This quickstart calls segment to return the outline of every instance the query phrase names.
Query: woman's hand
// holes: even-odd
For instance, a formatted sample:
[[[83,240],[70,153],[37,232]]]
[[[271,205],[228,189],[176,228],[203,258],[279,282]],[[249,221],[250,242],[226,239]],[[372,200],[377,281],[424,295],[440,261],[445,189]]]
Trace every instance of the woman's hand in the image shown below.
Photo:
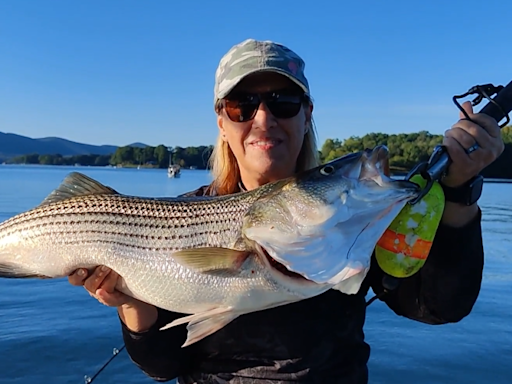
[[[115,289],[120,277],[116,272],[105,266],[98,266],[91,273],[86,269],[78,269],[68,277],[68,281],[75,286],[83,286],[91,296],[95,298],[101,303],[108,306],[117,308],[120,317],[124,324],[131,330],[137,332],[142,332],[147,330],[156,322],[158,315],[156,307],[133,298]]]
[[[474,115],[471,103],[466,102],[461,105],[474,122],[467,120],[461,111],[459,115],[460,120],[445,132],[445,136],[443,142],[452,161],[449,167],[447,175],[440,182],[449,187],[455,187],[460,186],[478,174],[486,167],[497,159],[505,149],[498,123],[488,115],[478,113]],[[446,202],[442,220],[444,224],[456,227],[464,226],[478,214],[478,205],[465,206],[451,202]]]
[[[134,299],[116,290],[115,288],[119,279],[119,275],[108,267],[104,266],[99,266],[93,270],[90,275],[88,269],[79,269],[67,278],[71,284],[77,286],[83,285],[89,294],[103,304],[112,307],[118,307],[122,305],[128,304]]]
[[[443,144],[445,146],[452,161],[448,170],[448,174],[442,180],[443,184],[450,187],[456,187],[461,185],[473,177],[479,174],[482,170],[493,162],[500,156],[504,149],[504,144],[502,139],[499,125],[493,118],[487,115],[478,113],[474,115],[471,103],[466,101],[462,106],[469,116],[474,122],[465,119],[464,115],[460,111],[460,120],[449,129],[445,133]],[[471,152],[467,153],[470,148],[475,149]]]

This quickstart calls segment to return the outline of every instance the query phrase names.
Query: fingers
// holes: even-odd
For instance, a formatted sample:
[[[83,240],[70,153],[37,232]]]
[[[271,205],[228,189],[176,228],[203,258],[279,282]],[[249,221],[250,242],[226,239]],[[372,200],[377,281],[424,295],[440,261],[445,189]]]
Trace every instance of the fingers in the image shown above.
[[[493,147],[495,138],[490,135],[488,131],[482,126],[468,120],[461,120],[454,124],[451,129],[445,132],[445,136],[454,138],[456,140],[466,149],[472,146],[476,143],[480,148],[487,149]]]
[[[468,114],[471,120],[473,120],[474,124],[472,124],[473,128],[477,127],[481,128],[492,138],[497,138],[501,136],[500,128],[498,124],[495,119],[485,114],[481,113],[474,114],[473,109],[471,103],[468,101],[461,105]],[[465,116],[459,111],[460,121],[454,126],[456,126],[462,122],[467,122],[471,123],[471,121],[467,120]]]
[[[455,126],[445,132],[445,138],[451,138],[457,142],[464,151],[476,144],[483,148],[484,146],[473,136],[466,130],[457,126]]]
[[[130,298],[124,294],[120,292],[116,291],[109,293],[105,289],[101,288],[96,291],[96,294],[93,296],[101,303],[108,306],[117,307],[122,305],[128,303]]]
[[[484,114],[474,114],[470,101],[462,104],[463,109],[467,112],[472,121],[468,120],[463,117],[457,123],[453,125],[451,129],[445,132],[445,137],[450,137],[456,141],[466,150],[472,147],[476,144],[478,147],[479,155],[477,156],[479,161],[488,164],[498,157],[504,149],[504,145],[501,138],[500,128],[496,120],[489,116]],[[451,147],[457,155],[458,152],[456,146]],[[462,112],[458,113],[463,116]],[[469,161],[468,157],[465,161]]]
[[[108,267],[104,266],[100,266],[95,269],[91,276],[86,279],[84,283],[84,287],[91,293],[95,293],[97,289],[101,286],[103,282],[110,272],[111,271]]]
[[[75,286],[83,286],[91,296],[95,298],[101,303],[108,306],[117,307],[129,303],[134,299],[116,290],[116,286],[119,278],[119,275],[114,271],[105,266],[100,266],[91,271],[82,268],[77,270],[68,276],[68,281]]]
[[[466,146],[460,143],[456,138],[447,135],[443,140],[443,144],[446,148],[449,156],[453,162],[457,164],[464,163],[468,161],[468,155],[465,150],[470,147],[472,144]]]
[[[115,289],[119,278],[119,275],[114,271],[110,270],[108,274],[107,274],[99,288],[95,292],[94,298],[95,297],[102,303],[108,306],[112,306],[116,307],[130,302],[131,298]]]
[[[108,293],[111,293],[115,292],[115,288],[117,284],[119,276],[115,271],[109,270],[108,274],[106,275],[101,284],[101,285],[97,288],[103,290]]]
[[[68,276],[68,281],[75,286],[84,286],[86,290],[94,294],[100,287],[104,289],[108,292],[113,292],[117,283],[118,274],[105,266],[99,266],[90,272],[86,269],[82,268],[77,270]]]
[[[468,115],[472,115],[473,113],[473,108],[471,102],[467,101],[460,106],[466,111],[466,112]],[[460,119],[464,119],[466,118],[464,114],[463,114],[461,110],[459,113],[459,117]]]
[[[504,145],[501,136],[499,125],[493,118],[484,114],[474,114],[472,107],[470,102],[466,102],[461,105],[471,119],[469,120],[460,112],[461,119],[450,128],[445,134],[443,142],[452,161],[448,171],[448,175],[443,178],[443,183],[449,186],[457,186],[462,184],[481,171],[495,160],[504,151]],[[477,149],[471,152],[467,150],[475,146],[475,144]]]
[[[75,286],[82,286],[84,283],[88,275],[88,271],[85,269],[79,269],[75,271],[73,271],[75,272],[68,276],[68,279],[69,283]]]

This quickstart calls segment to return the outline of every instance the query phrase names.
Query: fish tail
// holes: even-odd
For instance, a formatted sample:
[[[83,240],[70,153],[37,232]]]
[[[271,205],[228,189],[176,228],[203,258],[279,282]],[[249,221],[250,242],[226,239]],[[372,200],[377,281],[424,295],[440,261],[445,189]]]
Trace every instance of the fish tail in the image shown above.
[[[43,275],[29,268],[13,263],[5,262],[1,261],[1,253],[0,255],[0,278],[11,278],[26,279],[30,278],[47,279],[52,278],[49,276]]]

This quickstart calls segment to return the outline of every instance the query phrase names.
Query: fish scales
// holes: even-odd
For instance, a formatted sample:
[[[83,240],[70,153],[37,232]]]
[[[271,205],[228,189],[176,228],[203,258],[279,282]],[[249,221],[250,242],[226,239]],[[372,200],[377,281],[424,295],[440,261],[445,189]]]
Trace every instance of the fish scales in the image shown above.
[[[211,286],[215,279],[208,279],[177,263],[172,257],[172,251],[186,247],[229,246],[239,237],[241,225],[237,225],[250,203],[247,197],[244,202],[234,203],[235,199],[226,199],[224,206],[215,208],[213,202],[198,201],[195,210],[180,202],[164,202],[113,196],[88,196],[40,207],[6,222],[0,226],[0,242],[8,236],[16,235],[26,248],[32,246],[53,252],[52,258],[44,257],[45,269],[58,270],[60,266],[69,265],[93,266],[103,264],[114,269],[130,282],[129,291],[140,292],[136,297],[156,303],[166,309],[171,301],[184,312],[192,311],[186,303],[191,301],[196,294],[201,294],[206,300],[219,301],[217,291],[212,291]],[[219,280],[228,295],[247,290],[247,278],[252,278],[258,284],[267,285],[267,279],[259,274],[248,275]],[[170,296],[160,299],[155,297],[162,291],[171,292]],[[263,265],[254,260],[254,269],[262,269]],[[62,270],[56,274],[64,275],[72,271]],[[183,297],[182,291],[191,293]],[[211,235],[215,227],[216,236]],[[175,301],[172,292],[178,297]],[[52,269],[51,259],[55,264]]]
[[[214,303],[224,299],[219,298],[218,291],[210,288],[215,284],[225,292],[224,298],[247,291],[247,279],[252,279],[255,284],[277,292],[278,288],[268,276],[255,273],[228,278],[209,279],[177,263],[172,257],[172,252],[184,248],[209,247],[233,247],[240,234],[242,217],[256,196],[249,195],[222,199],[221,203],[200,199],[192,206],[183,201],[159,201],[151,199],[141,199],[117,195],[90,195],[41,206],[25,214],[20,215],[0,225],[0,243],[9,236],[18,236],[18,242],[28,248],[32,246],[41,250],[43,255],[52,252],[52,257],[40,257],[45,264],[44,269],[59,275],[66,275],[72,271],[60,268],[69,265],[81,265],[87,267],[106,265],[118,272],[123,278],[128,292],[136,292],[135,297],[155,303],[163,308],[178,310],[187,313],[198,309],[187,304],[198,294]],[[257,260],[252,260],[254,270],[264,270],[264,266]],[[160,292],[170,292],[164,298]],[[171,301],[174,307],[169,307]]]
[[[170,202],[147,199],[128,198],[124,196],[98,196],[93,195],[76,198],[72,200],[42,206],[8,220],[0,225],[0,240],[15,233],[29,233],[32,239],[47,235],[58,236],[67,235],[62,238],[62,243],[80,241],[80,236],[86,236],[100,232],[109,233],[127,245],[136,246],[140,248],[175,250],[185,247],[230,246],[240,235],[241,222],[244,214],[250,206],[254,198],[250,196],[240,199],[229,198],[222,203],[205,200],[194,202],[194,208],[188,203],[178,201]]]

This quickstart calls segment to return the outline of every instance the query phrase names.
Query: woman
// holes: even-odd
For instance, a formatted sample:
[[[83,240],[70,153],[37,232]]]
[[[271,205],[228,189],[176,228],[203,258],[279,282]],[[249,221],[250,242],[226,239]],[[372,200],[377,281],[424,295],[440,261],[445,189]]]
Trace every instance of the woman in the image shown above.
[[[479,208],[476,203],[467,205],[448,201],[430,255],[421,271],[412,277],[401,280],[397,287],[390,286],[375,260],[358,295],[347,295],[331,290],[319,296],[293,304],[241,316],[216,333],[186,348],[180,348],[186,338],[185,325],[162,331],[158,328],[183,315],[162,310],[130,298],[114,290],[118,276],[107,268],[98,268],[88,277],[86,271],[78,271],[68,279],[75,285],[84,285],[90,294],[106,305],[117,307],[127,350],[133,361],[148,375],[158,381],[167,381],[179,377],[179,383],[284,383],[299,382],[368,383],[369,346],[364,342],[365,298],[370,286],[388,306],[399,315],[430,324],[439,324],[459,321],[470,313],[479,293],[482,275],[483,255]],[[186,195],[222,195],[255,188],[317,165],[317,148],[312,118],[313,106],[302,59],[286,47],[272,42],[247,40],[232,48],[221,60],[216,75],[214,102],[219,133],[212,159],[214,182]],[[443,183],[446,188],[461,187],[459,192],[467,190],[464,184],[494,160],[504,150],[498,125],[491,117],[472,113],[471,104],[464,104],[474,123],[461,118],[445,135],[444,142],[453,161]],[[478,149],[468,154],[467,149],[478,143]]]

